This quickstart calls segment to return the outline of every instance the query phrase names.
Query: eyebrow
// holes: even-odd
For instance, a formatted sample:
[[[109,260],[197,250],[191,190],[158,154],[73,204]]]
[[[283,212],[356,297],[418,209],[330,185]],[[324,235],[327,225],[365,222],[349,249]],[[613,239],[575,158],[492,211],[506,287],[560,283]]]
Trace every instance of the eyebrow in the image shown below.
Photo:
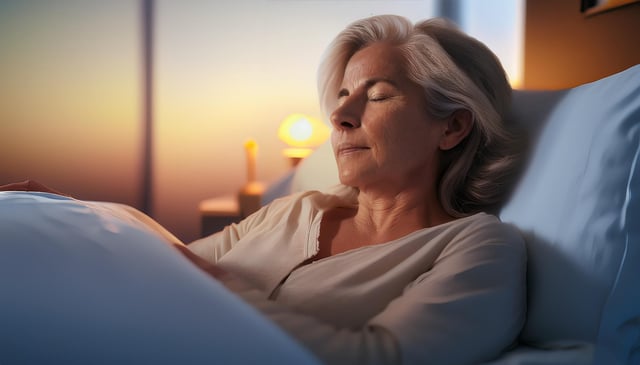
[[[366,89],[370,88],[376,84],[381,83],[385,83],[389,84],[394,87],[397,88],[399,87],[398,83],[394,80],[382,77],[377,78],[367,79],[364,83],[363,87]],[[338,98],[344,97],[349,95],[349,91],[345,88],[341,88],[338,93]]]

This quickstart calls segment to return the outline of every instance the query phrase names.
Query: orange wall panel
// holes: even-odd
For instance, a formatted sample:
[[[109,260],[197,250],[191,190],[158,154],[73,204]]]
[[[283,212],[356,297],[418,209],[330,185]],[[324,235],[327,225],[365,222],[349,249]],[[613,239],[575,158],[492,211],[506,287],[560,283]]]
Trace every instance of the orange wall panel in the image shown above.
[[[571,87],[596,80],[640,63],[640,44],[638,37],[640,26],[640,3],[636,3],[594,15],[586,16],[580,12],[580,0],[527,0],[526,7],[523,87],[527,89],[557,89]]]

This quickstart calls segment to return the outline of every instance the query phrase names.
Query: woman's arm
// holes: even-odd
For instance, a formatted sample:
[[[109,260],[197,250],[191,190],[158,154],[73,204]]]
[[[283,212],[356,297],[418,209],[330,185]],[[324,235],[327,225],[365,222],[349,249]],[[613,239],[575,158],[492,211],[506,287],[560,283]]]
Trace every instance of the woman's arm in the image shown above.
[[[226,227],[221,231],[194,241],[186,246],[194,253],[201,258],[210,263],[215,263],[224,255],[232,249],[235,244],[253,229],[261,224],[268,219],[270,206],[265,206],[260,209],[248,217],[237,223],[233,223]]]
[[[6,184],[0,186],[0,191],[26,191],[45,192],[64,196],[71,197],[70,195],[63,193],[51,188],[44,185],[36,181],[32,180],[27,180],[19,182]]]
[[[337,364],[461,364],[485,361],[496,357],[516,339],[524,320],[525,312],[525,252],[522,240],[515,231],[497,232],[487,230],[473,234],[447,247],[432,269],[426,272],[405,288],[402,295],[391,301],[385,309],[360,328],[342,328],[322,321],[313,316],[299,313],[276,302],[264,299],[265,294],[247,285],[237,287],[238,278],[220,278],[223,283],[304,344],[326,363]]]
[[[431,270],[427,271],[405,289],[402,296],[390,302],[385,310],[372,319],[372,323],[385,327],[395,335],[402,348],[403,362],[413,364],[421,363],[450,364],[480,363],[491,360],[514,344],[523,326],[526,315],[526,251],[523,239],[515,229],[504,230],[507,226],[500,224],[493,226],[501,231],[494,231],[491,225],[470,233],[454,244],[450,244],[440,256]]]
[[[221,281],[231,290],[257,309],[296,339],[313,353],[325,364],[338,365],[355,365],[359,364],[374,365],[387,365],[410,364],[403,361],[400,347],[396,340],[395,336],[384,327],[373,324],[368,324],[359,329],[341,328],[320,320],[312,316],[301,314],[276,302],[264,299],[263,293],[246,285],[237,284],[238,279],[231,284],[227,277]]]
[[[205,272],[215,279],[219,280],[230,273],[220,268],[216,265],[208,262],[192,252],[187,246],[180,244],[176,243],[172,243],[172,246],[182,254],[197,267]]]

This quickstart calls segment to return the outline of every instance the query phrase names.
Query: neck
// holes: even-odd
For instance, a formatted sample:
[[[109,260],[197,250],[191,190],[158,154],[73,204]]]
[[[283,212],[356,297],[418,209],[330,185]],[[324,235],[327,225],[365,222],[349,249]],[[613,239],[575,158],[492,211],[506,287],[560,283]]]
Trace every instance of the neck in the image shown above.
[[[454,219],[444,211],[438,199],[434,189],[404,189],[396,191],[375,191],[361,190],[358,198],[359,204],[354,219],[355,228],[362,232],[369,232],[377,237],[376,241],[383,242],[398,238],[417,230],[445,223]],[[425,191],[434,192],[433,194],[426,194]]]

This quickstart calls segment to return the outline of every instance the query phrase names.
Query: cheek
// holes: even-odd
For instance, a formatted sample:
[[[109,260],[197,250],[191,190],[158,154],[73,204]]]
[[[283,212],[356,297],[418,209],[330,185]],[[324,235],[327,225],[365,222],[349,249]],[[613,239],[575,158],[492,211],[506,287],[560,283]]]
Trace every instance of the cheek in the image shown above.
[[[362,127],[369,137],[375,159],[381,161],[390,159],[395,161],[405,159],[422,159],[423,155],[437,153],[442,124],[429,118],[424,112],[413,109],[409,110],[401,107],[392,107],[377,114],[376,118],[369,119],[369,123],[363,123]]]
[[[333,130],[330,135],[330,139],[332,147],[332,150],[335,156],[336,147],[338,138],[337,136],[337,133]]]
[[[388,131],[385,138],[386,144],[392,148],[398,155],[397,157],[401,159],[420,160],[427,158],[432,158],[439,150],[439,131],[435,125],[429,121],[419,121],[420,124],[414,123],[409,123],[403,128]]]

